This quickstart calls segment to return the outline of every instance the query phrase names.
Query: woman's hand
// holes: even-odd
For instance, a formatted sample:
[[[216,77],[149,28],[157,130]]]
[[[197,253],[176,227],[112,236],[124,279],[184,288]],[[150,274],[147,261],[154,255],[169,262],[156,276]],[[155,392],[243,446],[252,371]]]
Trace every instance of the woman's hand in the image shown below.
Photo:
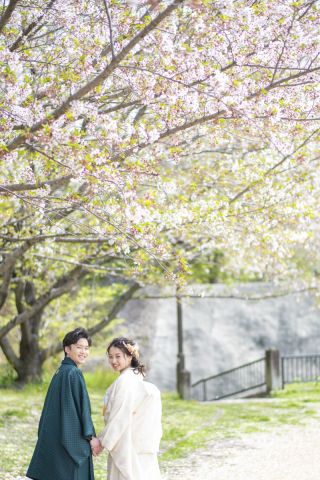
[[[93,456],[96,457],[100,455],[104,448],[101,444],[99,439],[95,437],[92,437],[92,439],[90,442],[91,447]]]

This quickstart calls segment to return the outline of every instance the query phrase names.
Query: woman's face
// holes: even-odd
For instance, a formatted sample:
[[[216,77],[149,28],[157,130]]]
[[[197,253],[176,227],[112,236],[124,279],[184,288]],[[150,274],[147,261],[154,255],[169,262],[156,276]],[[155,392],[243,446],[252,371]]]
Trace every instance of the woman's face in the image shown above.
[[[122,350],[116,347],[112,347],[109,349],[109,353],[108,355],[109,359],[109,363],[113,368],[116,372],[121,372],[125,369],[131,365],[131,361],[132,357],[127,355],[126,354],[122,352]]]

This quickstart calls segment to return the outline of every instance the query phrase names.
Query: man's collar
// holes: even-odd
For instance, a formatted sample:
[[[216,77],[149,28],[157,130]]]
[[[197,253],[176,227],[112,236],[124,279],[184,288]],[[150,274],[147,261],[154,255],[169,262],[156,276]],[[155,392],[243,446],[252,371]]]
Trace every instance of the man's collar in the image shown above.
[[[62,362],[62,364],[68,364],[76,367],[77,368],[78,368],[75,362],[69,357],[65,357]]]

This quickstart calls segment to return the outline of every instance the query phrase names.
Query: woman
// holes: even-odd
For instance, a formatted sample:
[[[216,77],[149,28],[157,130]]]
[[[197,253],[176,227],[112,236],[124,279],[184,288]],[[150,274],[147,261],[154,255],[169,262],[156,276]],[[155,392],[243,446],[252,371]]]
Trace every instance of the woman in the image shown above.
[[[107,480],[161,480],[157,455],[162,434],[161,421],[161,399],[159,390],[152,384],[144,381],[145,367],[139,363],[139,347],[132,340],[122,337],[113,339],[107,350],[110,365],[120,374],[116,381],[108,388],[104,400],[104,416],[105,426],[98,436],[101,443],[109,452],[108,463],[108,475]]]

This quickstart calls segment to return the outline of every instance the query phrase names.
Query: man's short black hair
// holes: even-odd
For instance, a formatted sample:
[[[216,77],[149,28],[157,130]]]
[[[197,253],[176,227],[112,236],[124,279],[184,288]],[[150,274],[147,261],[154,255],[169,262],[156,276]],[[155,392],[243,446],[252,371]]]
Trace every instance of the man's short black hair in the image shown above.
[[[66,334],[66,335],[63,340],[63,347],[65,355],[66,357],[67,355],[65,349],[66,346],[70,347],[72,345],[77,343],[80,338],[84,338],[87,339],[89,347],[91,347],[92,343],[92,341],[86,329],[84,328],[78,328],[74,330]]]

